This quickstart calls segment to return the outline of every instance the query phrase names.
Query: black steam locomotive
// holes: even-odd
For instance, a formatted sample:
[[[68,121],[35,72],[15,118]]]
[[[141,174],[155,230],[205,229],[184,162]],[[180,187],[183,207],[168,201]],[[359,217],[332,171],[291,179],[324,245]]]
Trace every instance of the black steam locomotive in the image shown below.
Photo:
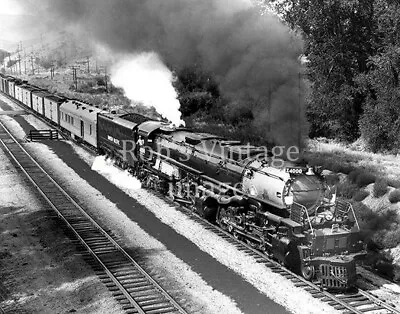
[[[344,290],[353,286],[356,279],[355,258],[363,253],[363,242],[359,240],[360,229],[352,205],[336,199],[336,195],[330,191],[319,171],[313,168],[278,159],[263,148],[246,145],[207,133],[197,133],[188,129],[171,127],[168,123],[153,120],[138,114],[114,114],[79,100],[62,98],[9,76],[0,75],[0,91],[10,96],[37,113],[75,139],[114,159],[119,166],[127,169],[140,179],[144,186],[158,190],[195,211],[200,215],[217,224],[227,231],[296,271],[309,280],[317,279],[324,288]]]
[[[210,134],[193,132],[187,129],[171,127],[168,123],[146,119],[142,116],[134,114],[117,117],[131,122],[133,135],[121,137],[122,132],[116,127],[103,134],[102,120],[104,115],[99,114],[99,140],[98,145],[101,152],[115,158],[121,166],[129,169],[142,181],[143,185],[163,192],[229,232],[296,271],[309,280],[318,279],[322,286],[331,289],[347,289],[354,285],[356,279],[355,258],[364,253],[363,244],[359,237],[359,226],[351,204],[336,199],[317,169],[278,159],[263,148],[246,145]],[[118,143],[101,140],[107,137],[118,138]]]

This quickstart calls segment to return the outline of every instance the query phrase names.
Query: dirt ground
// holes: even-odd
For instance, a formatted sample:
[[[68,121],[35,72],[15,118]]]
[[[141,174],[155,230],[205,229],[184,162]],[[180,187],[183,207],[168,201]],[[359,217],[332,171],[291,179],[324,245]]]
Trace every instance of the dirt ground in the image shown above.
[[[0,149],[0,293],[0,307],[8,313],[108,313],[123,313],[121,308],[82,257],[60,227],[60,222],[40,198],[37,192],[29,188],[21,172],[16,170],[2,149]]]

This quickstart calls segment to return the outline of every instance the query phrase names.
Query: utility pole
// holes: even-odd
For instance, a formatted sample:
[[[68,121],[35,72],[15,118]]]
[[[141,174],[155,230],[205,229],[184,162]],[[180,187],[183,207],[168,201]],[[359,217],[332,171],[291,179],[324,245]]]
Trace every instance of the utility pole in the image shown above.
[[[26,60],[25,58],[24,62],[25,76],[27,73]]]
[[[77,75],[77,71],[78,67],[73,66],[69,67],[72,69],[73,76],[73,80],[75,87],[76,92],[78,88]]]
[[[88,56],[85,58],[87,58],[87,62],[86,60],[87,66],[87,73],[90,73],[90,60]]]
[[[21,69],[21,57],[19,52],[18,51],[18,56],[19,70],[19,74],[21,75],[22,74]]]
[[[34,64],[33,60],[34,62],[33,52],[30,56],[31,62],[32,73],[34,76],[35,72]]]

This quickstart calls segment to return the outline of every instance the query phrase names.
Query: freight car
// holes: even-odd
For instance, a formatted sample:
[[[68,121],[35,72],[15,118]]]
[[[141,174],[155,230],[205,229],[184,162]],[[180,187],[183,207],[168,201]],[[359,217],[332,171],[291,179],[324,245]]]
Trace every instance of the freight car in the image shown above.
[[[364,253],[358,222],[351,205],[336,199],[336,195],[330,191],[318,169],[282,160],[264,148],[246,145],[207,133],[197,133],[185,128],[176,128],[164,122],[153,120],[137,114],[122,114],[110,113],[84,102],[47,95],[44,100],[53,98],[57,105],[53,107],[50,120],[73,138],[95,148],[99,153],[112,157],[121,166],[137,176],[145,186],[161,191],[227,231],[296,271],[309,280],[317,279],[324,288],[344,290],[353,286],[356,278],[355,259]],[[1,90],[10,96],[8,84],[13,78],[1,75]],[[15,86],[16,99],[21,98],[27,86],[19,82]],[[49,120],[48,109],[44,105],[44,116]]]
[[[61,104],[65,102],[67,100],[63,97],[62,97],[52,94],[46,94],[43,96],[44,112],[44,117],[52,124],[58,126],[60,125],[60,114],[59,116],[60,108]]]

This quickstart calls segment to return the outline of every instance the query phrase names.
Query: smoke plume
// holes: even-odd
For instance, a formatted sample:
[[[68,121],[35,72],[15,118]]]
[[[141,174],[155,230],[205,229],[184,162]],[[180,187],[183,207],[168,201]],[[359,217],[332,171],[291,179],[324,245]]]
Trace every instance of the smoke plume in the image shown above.
[[[134,54],[153,51],[160,55],[170,69],[177,70],[194,64],[213,74],[219,84],[222,95],[231,100],[232,110],[251,105],[255,118],[254,127],[264,131],[266,136],[281,144],[292,145],[298,142],[299,134],[304,128],[301,91],[302,85],[299,78],[300,66],[298,59],[302,49],[302,41],[296,36],[275,16],[271,14],[261,15],[258,8],[252,5],[251,0],[66,0],[48,0],[48,11],[57,24],[62,22],[76,26],[88,37],[106,46],[117,54]]]
[[[180,104],[177,98],[177,94],[172,84],[173,80],[173,73],[163,64],[158,55],[154,53],[145,53],[123,58],[116,63],[112,68],[111,77],[111,81],[115,86],[123,88],[127,97],[132,100],[143,103],[145,105],[153,106],[160,114],[177,126],[184,124],[179,110]]]

